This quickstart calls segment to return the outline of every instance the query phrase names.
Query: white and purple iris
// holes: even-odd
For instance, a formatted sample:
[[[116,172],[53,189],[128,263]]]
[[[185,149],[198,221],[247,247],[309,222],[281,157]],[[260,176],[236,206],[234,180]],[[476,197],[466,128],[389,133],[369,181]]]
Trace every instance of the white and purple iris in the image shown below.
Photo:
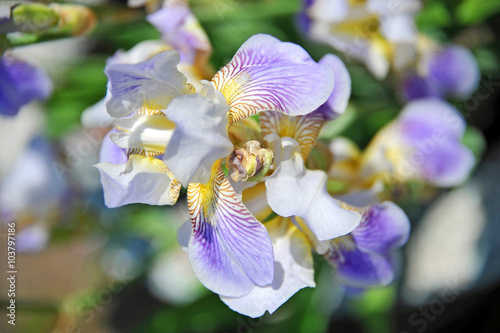
[[[136,64],[109,64],[105,71],[109,79],[107,109],[116,127],[108,137],[119,149],[104,146],[102,160],[97,166],[100,171],[106,205],[111,208],[131,203],[170,205],[176,203],[181,186],[187,187],[187,197],[190,219],[179,231],[179,242],[185,247],[194,273],[207,288],[220,295],[222,300],[235,310],[253,317],[275,310],[299,289],[314,286],[311,251],[314,239],[318,242],[328,242],[347,235],[360,225],[364,211],[349,209],[329,195],[326,184],[328,177],[324,171],[307,169],[304,162],[318,139],[319,131],[325,122],[335,118],[346,109],[350,93],[350,76],[339,58],[328,54],[318,64],[298,45],[282,42],[268,35],[255,35],[243,44],[229,64],[216,73],[211,82],[201,81],[202,90],[197,92],[177,68],[179,54],[171,49]],[[257,114],[261,120],[256,124],[251,116]],[[113,150],[119,154],[105,154]]]

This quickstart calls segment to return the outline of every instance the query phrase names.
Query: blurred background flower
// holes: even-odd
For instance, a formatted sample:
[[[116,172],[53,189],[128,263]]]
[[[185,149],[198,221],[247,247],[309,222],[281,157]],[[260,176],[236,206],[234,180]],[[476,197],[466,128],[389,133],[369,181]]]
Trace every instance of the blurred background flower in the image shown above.
[[[84,0],[53,3],[22,1],[22,6],[15,1],[1,2],[0,11],[0,136],[3,147],[0,151],[0,267],[6,267],[6,223],[16,221],[17,258],[16,327],[0,319],[0,331],[5,332],[270,332],[344,332],[486,332],[499,330],[500,262],[498,258],[500,229],[499,192],[500,141],[498,116],[500,79],[500,1],[478,2],[474,0],[391,1],[209,0],[175,1]],[[185,206],[169,208],[137,204],[111,209],[105,208],[98,170],[94,167],[112,125],[104,107],[107,79],[103,72],[107,62],[137,63],[168,47],[179,50],[190,82],[212,77],[215,71],[227,63],[245,40],[260,32],[302,45],[316,62],[328,53],[336,53],[345,63],[352,82],[352,94],[344,113],[322,128],[319,142],[305,162],[307,169],[328,171],[328,192],[344,200],[350,191],[352,200],[367,202],[391,198],[407,213],[412,229],[408,244],[391,256],[395,283],[363,291],[335,282],[336,272],[324,257],[314,253],[314,288],[304,288],[273,313],[254,320],[234,312],[198,282],[177,240],[177,230],[188,218]],[[431,173],[414,173],[422,177],[389,177],[402,155],[386,155],[394,139],[388,131],[398,127],[397,135],[412,136],[403,126],[416,120],[431,131],[444,130],[452,147],[439,154],[437,164],[453,169],[461,163],[449,161],[461,151],[468,161],[454,181],[441,181]],[[422,119],[414,119],[408,110],[423,97],[431,97],[460,119],[459,130],[450,131],[423,106]],[[377,172],[354,184],[362,162],[373,166]],[[0,305],[8,306],[7,281],[0,280]],[[363,157],[370,149],[372,157],[393,156],[389,163]],[[424,151],[423,167],[437,156]],[[406,141],[419,148],[419,138],[412,137]],[[186,194],[182,188],[179,201],[184,203]],[[334,167],[329,169],[327,161],[333,158]],[[382,134],[387,140],[376,139]]]

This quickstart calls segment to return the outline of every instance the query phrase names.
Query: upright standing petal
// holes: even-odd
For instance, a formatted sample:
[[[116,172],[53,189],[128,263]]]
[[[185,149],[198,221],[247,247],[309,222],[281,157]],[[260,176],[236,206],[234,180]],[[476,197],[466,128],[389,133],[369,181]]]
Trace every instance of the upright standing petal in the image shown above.
[[[248,210],[243,204],[226,177],[219,162],[214,169],[214,176],[208,184],[190,184],[188,188],[188,205],[193,229],[188,246],[188,255],[195,274],[208,289],[223,296],[238,297],[249,293],[255,285],[265,286],[273,282],[273,253],[271,242],[265,228]]]
[[[266,182],[267,196],[270,207],[278,214],[285,217],[292,216],[298,216],[304,219],[311,230],[320,241],[330,239],[344,235],[350,232],[359,224],[361,217],[359,213],[343,209],[329,194],[326,187],[327,175],[322,171],[317,170],[313,171],[306,169],[302,158],[299,154],[294,154],[291,159],[282,162],[278,168]]]
[[[213,163],[230,154],[233,149],[233,145],[229,139],[227,129],[229,107],[220,92],[215,91],[211,83],[206,81],[204,95],[198,94],[176,98],[169,106],[165,112],[168,118],[177,124],[164,156],[165,163],[185,187],[190,183],[207,183],[210,179]]]
[[[138,108],[143,107],[158,110],[165,109],[173,98],[179,96],[192,92],[192,86],[188,84],[186,77],[176,68],[179,61],[179,55],[177,51],[172,50],[168,50],[137,64],[127,64],[113,63],[106,66],[105,72],[109,80],[108,85],[110,96],[111,96],[106,105],[109,114],[114,117],[124,117],[129,115]]]
[[[306,160],[310,152],[317,142],[320,130],[327,119],[323,112],[315,112],[302,116],[291,117],[281,113],[272,111],[268,112],[262,112],[259,116],[262,133],[264,137],[270,134],[275,134],[282,138],[284,137],[288,137],[296,140],[300,147],[301,153],[303,158]]]
[[[217,90],[221,91],[231,108],[230,117],[230,123],[234,123],[243,118],[268,110],[280,111],[290,115],[301,115],[309,113],[317,108],[326,101],[333,88],[333,75],[331,67],[315,63],[304,49],[295,44],[282,42],[272,36],[260,34],[252,36],[239,49],[229,64],[224,67],[216,74],[212,80]]]
[[[324,106],[329,108],[332,111],[326,113],[327,119],[334,119],[340,115],[346,110],[351,93],[351,79],[348,71],[345,65],[338,56],[327,54],[318,62],[321,64],[327,64],[333,69],[335,80],[334,89]]]
[[[297,229],[288,219],[278,218],[273,221],[267,222],[266,225],[273,243],[274,255],[274,279],[270,285],[263,287],[255,286],[249,294],[237,298],[233,297],[226,297],[222,296],[221,300],[225,303],[233,310],[253,318],[262,316],[267,311],[271,314],[299,290],[306,287],[315,287],[313,261],[310,246],[304,234]]]

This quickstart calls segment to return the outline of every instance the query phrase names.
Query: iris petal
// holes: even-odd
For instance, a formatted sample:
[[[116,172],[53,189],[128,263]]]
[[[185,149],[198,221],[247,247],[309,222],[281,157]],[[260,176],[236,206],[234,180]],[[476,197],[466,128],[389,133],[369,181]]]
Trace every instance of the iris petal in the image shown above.
[[[276,213],[282,216],[286,217],[295,215],[303,218],[311,230],[320,241],[330,239],[344,235],[350,232],[359,224],[361,217],[359,213],[343,209],[328,193],[326,187],[327,175],[322,171],[317,170],[313,171],[306,169],[302,158],[299,154],[294,154],[291,159],[282,161],[279,167],[266,182],[267,196],[269,204]]]
[[[217,90],[222,92],[231,108],[230,117],[230,124],[261,111],[275,110],[290,115],[303,115],[313,111],[326,101],[333,88],[333,74],[330,67],[315,63],[304,49],[295,44],[282,42],[275,38],[268,35],[259,34],[251,37],[241,46],[229,64],[224,67],[216,74],[212,80]]]
[[[214,170],[214,176],[208,184],[190,184],[188,188],[188,205],[193,229],[191,235],[188,246],[188,255],[195,274],[206,287],[214,292],[224,296],[238,297],[249,293],[255,285],[262,286],[270,284],[273,280],[273,252],[271,242],[265,228],[246,208],[224,174],[220,163]]]

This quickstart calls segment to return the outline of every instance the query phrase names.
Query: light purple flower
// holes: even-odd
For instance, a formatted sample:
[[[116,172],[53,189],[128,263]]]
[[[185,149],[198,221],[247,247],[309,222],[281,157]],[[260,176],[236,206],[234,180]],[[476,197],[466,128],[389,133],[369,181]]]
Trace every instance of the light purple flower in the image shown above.
[[[202,81],[202,90],[196,93],[176,68],[179,58],[175,51],[167,51],[138,64],[109,64],[105,71],[109,78],[110,98],[107,104],[108,111],[114,118],[114,124],[124,131],[109,136],[117,145],[132,152],[125,167],[103,163],[99,164],[107,204],[114,206],[135,202],[154,204],[173,204],[178,197],[159,190],[166,187],[169,180],[188,187],[187,195],[192,231],[187,247],[188,255],[195,274],[207,288],[223,296],[239,297],[249,293],[255,286],[264,287],[273,282],[274,268],[272,244],[265,227],[250,213],[223,172],[221,160],[230,155],[234,148],[228,133],[230,126],[245,118],[263,111],[275,110],[290,115],[303,115],[311,113],[324,103],[333,90],[333,69],[328,65],[315,63],[299,45],[284,43],[268,35],[256,35],[247,40],[236,53],[232,60],[215,75],[211,82]],[[153,157],[163,154],[163,161]]]
[[[397,119],[382,129],[372,141],[365,152],[364,174],[386,174],[401,181],[413,179],[420,179],[434,185],[444,187],[457,185],[465,181],[476,161],[471,151],[461,143],[466,124],[459,112],[451,105],[439,99],[428,98],[414,101],[407,104]]]
[[[423,59],[417,67],[417,71],[411,72],[404,76],[402,84],[404,98],[407,100],[412,100],[420,98],[431,97],[445,98],[450,97],[464,99],[471,95],[473,91],[477,88],[480,78],[480,74],[477,62],[471,52],[465,48],[460,46],[452,45],[443,48],[429,55],[424,54]]]
[[[48,97],[52,90],[52,82],[42,69],[18,59],[5,54],[0,59],[0,114],[8,116],[12,116],[16,115],[22,106],[36,99],[44,99]]]

